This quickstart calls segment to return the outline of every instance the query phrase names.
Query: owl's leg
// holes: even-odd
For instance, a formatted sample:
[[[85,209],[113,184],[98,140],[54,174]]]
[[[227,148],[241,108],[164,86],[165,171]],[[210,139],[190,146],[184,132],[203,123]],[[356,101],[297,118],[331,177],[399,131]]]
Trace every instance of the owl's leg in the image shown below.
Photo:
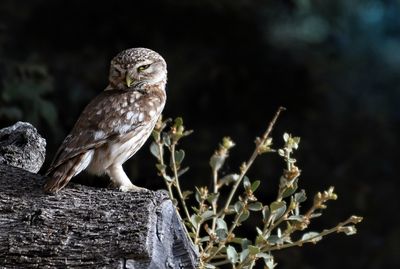
[[[133,185],[130,180],[124,171],[122,167],[122,165],[111,165],[106,171],[106,172],[115,186],[119,188],[120,190],[125,192],[128,191],[141,191],[145,189],[140,187]]]

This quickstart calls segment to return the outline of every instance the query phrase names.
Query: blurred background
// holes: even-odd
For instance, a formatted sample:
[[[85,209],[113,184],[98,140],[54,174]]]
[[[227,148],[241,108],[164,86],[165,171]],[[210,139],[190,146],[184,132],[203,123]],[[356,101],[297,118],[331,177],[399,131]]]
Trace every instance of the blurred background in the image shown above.
[[[191,189],[193,185],[209,185],[211,177],[208,160],[223,136],[229,135],[237,143],[223,172],[238,171],[238,166],[250,156],[254,146],[254,138],[262,133],[280,104],[288,109],[279,120],[273,133],[275,147],[282,147],[282,134],[286,131],[302,138],[296,157],[302,172],[300,187],[306,189],[309,196],[334,184],[339,195],[338,201],[331,203],[324,215],[316,221],[312,228],[318,230],[332,227],[352,214],[365,216],[356,236],[332,235],[318,244],[276,252],[276,259],[281,269],[342,268],[400,268],[400,228],[397,223],[400,205],[397,199],[400,181],[396,173],[400,116],[400,2],[395,0],[337,0],[333,1],[305,0],[262,0],[122,1],[61,1],[39,0],[24,1],[2,0],[0,4],[0,127],[8,126],[19,120],[31,122],[48,141],[45,169],[85,105],[107,86],[109,60],[121,50],[132,47],[147,47],[158,51],[167,61],[169,70],[168,99],[164,113],[166,117],[182,116],[187,127],[196,131],[181,144],[186,152],[185,164],[192,168],[182,179],[184,188]],[[283,162],[279,157],[272,154],[259,157],[250,173],[251,180],[262,179],[259,198],[266,203],[275,197]],[[156,175],[155,160],[148,151],[149,143],[124,167],[137,185],[155,190],[163,187],[162,180]],[[244,232],[252,234],[255,223],[242,227]]]

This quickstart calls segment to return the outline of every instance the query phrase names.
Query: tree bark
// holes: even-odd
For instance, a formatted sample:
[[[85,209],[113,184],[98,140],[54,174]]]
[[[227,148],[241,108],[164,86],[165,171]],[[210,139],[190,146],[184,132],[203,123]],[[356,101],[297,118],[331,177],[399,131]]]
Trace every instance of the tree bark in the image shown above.
[[[195,268],[199,257],[187,236],[171,202],[164,191],[122,192],[115,190],[71,184],[56,195],[47,195],[42,192],[44,177],[18,168],[0,164],[0,268],[141,268]]]

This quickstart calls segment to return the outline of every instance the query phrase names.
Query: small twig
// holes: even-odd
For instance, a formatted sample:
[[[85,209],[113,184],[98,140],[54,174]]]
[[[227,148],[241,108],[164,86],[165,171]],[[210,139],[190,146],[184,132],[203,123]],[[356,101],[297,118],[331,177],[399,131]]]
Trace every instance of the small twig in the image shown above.
[[[162,177],[166,186],[167,186],[169,195],[172,201],[173,198],[174,200],[174,196],[172,191],[171,184],[167,179],[167,175],[165,169],[166,168],[163,168],[161,171]],[[162,167],[164,167],[165,167],[165,165],[163,157],[163,150],[164,152],[163,145],[159,142],[161,141],[156,141],[159,151],[160,155],[158,159],[159,162]]]
[[[165,164],[163,156],[164,156],[163,152],[164,150],[163,145],[160,141],[156,141],[159,151],[159,156],[158,160],[160,164],[163,168],[161,170],[162,177],[166,186],[167,186],[170,199],[175,200],[172,189],[172,183],[167,180],[168,176],[165,169]],[[171,154],[174,168],[174,179],[177,183],[178,181],[179,190],[177,186],[178,194],[179,194],[182,202],[183,199],[182,194],[180,190],[179,182],[177,172],[174,154]],[[184,209],[189,222],[190,222],[190,218],[187,209],[186,205],[183,202]],[[186,225],[183,225],[185,231],[188,236],[189,239],[194,243],[187,230]],[[174,207],[176,212],[179,218],[182,219],[182,218],[178,209],[175,205]],[[192,227],[191,229],[194,234],[197,231]]]
[[[179,198],[185,213],[187,219],[190,223],[190,214],[189,214],[187,206],[181,190],[179,181],[176,163],[175,156],[175,143],[172,143],[171,146],[171,150],[170,148],[171,154],[172,165],[173,167],[174,181],[178,194]]]
[[[322,239],[325,236],[336,232],[340,232],[340,229],[344,227],[346,224],[354,223],[350,218],[345,221],[340,223],[334,227],[330,229],[326,229],[319,233],[314,236],[308,238],[304,240],[301,239],[291,243],[281,245],[277,245],[272,247],[268,246],[264,247],[260,250],[264,252],[266,251],[270,251],[283,249],[296,246],[301,246],[306,243],[316,243],[315,239],[320,238]]]
[[[195,236],[194,241],[195,245],[198,245],[200,249],[203,249],[203,247],[201,243],[199,242],[200,234],[200,228],[202,224],[203,223],[199,223],[195,228]],[[199,210],[198,214],[202,214],[203,213],[202,208],[204,208],[204,199],[202,198],[200,198],[199,206]]]
[[[218,192],[218,171],[215,169],[213,169],[213,192],[216,196]],[[212,201],[212,205],[213,213],[216,217],[217,213],[217,199],[215,199]],[[211,231],[214,235],[215,234],[216,220],[218,218],[214,217],[212,220],[212,224]]]
[[[225,211],[229,206],[238,187],[249,169],[259,154],[259,150],[260,146],[264,144],[269,136],[281,112],[285,110],[285,108],[283,107],[279,107],[269,125],[267,129],[260,140],[251,156],[244,167],[241,170],[239,177],[233,186],[231,191],[225,204],[225,205],[219,215],[222,218],[226,217],[225,216]]]

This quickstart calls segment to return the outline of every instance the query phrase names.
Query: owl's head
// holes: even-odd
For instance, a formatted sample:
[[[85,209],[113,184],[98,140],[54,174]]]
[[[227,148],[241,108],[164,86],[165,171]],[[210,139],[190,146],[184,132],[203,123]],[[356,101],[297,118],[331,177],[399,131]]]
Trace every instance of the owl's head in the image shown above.
[[[167,66],[165,60],[156,52],[146,48],[131,48],[121,52],[112,59],[110,69],[109,80],[111,88],[115,89],[126,90],[141,88],[145,85],[165,84],[167,79]]]

